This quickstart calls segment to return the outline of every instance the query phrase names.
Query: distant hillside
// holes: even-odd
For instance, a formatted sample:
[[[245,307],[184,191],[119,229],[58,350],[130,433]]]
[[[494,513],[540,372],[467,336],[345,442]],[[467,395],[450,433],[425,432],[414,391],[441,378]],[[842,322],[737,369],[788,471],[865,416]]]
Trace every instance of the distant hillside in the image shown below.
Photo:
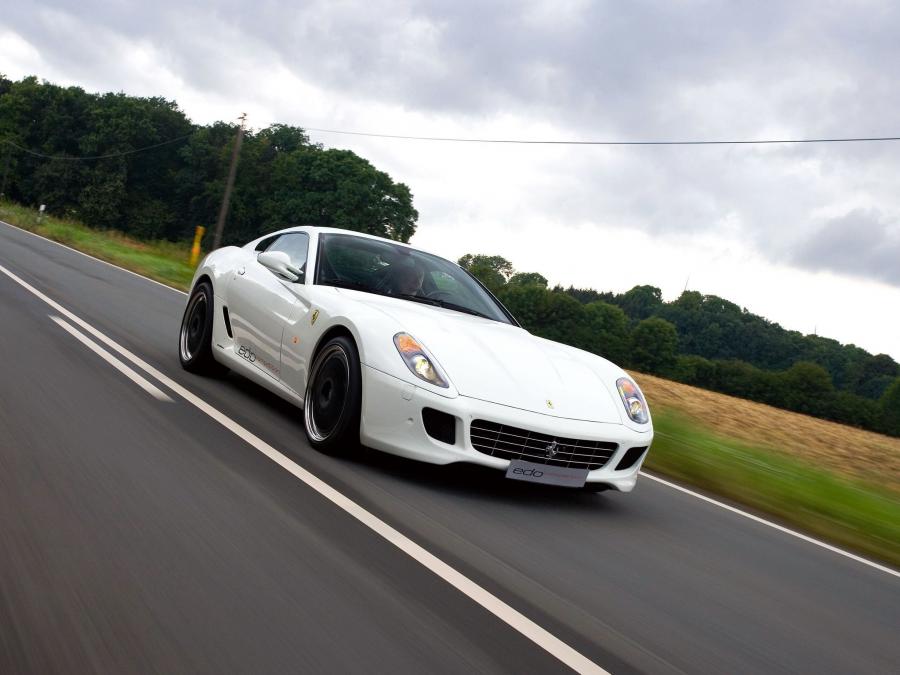
[[[838,424],[705,390],[645,374],[635,374],[654,412],[672,410],[725,437],[765,448],[837,474],[862,479],[900,493],[900,438],[894,438]]]
[[[900,366],[887,354],[874,355],[854,345],[844,345],[833,339],[790,331],[723,298],[687,290],[677,299],[668,303],[662,302],[660,289],[650,286],[638,286],[623,294],[603,294],[587,289],[559,289],[583,302],[600,299],[621,307],[631,319],[636,320],[659,316],[676,326],[679,336],[678,353],[700,356],[709,359],[738,359],[765,370],[785,370],[799,361],[816,363],[827,370],[835,387],[877,400],[900,373]]]
[[[676,300],[664,303],[660,289],[643,284],[621,294],[586,289],[547,287],[547,280],[539,273],[517,273],[504,257],[469,253],[458,261],[490,288],[530,332],[602,355],[624,366],[692,385],[900,437],[900,366],[887,354],[874,355],[854,345],[844,345],[832,339],[787,330],[722,298],[687,290]]]

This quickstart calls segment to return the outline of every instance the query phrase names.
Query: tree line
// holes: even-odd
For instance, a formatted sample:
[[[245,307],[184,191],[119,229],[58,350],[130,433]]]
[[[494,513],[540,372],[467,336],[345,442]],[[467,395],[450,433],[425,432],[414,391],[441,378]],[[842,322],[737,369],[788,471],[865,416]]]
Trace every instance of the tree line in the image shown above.
[[[481,280],[531,333],[590,351],[627,367],[688,384],[875,431],[900,437],[900,366],[888,354],[873,355],[863,349],[827,338],[787,330],[722,298],[688,290],[672,302],[664,302],[659,288],[641,284],[622,294],[570,287],[548,288],[547,279],[538,273],[518,273],[504,257],[469,253],[457,262]]]
[[[51,213],[75,218],[94,227],[115,229],[145,239],[182,240],[191,237],[197,225],[212,226],[218,213],[237,125],[219,122],[208,125],[194,125],[174,102],[158,97],[135,97],[119,93],[91,94],[77,87],[62,87],[30,77],[14,82],[0,75],[0,190],[7,199],[30,205],[44,204]],[[340,227],[406,241],[414,234],[418,217],[408,188],[351,151],[325,148],[312,142],[300,127],[276,124],[245,134],[224,243],[242,243],[264,232],[300,224]]]
[[[873,430],[900,435],[900,366],[892,359],[826,338],[788,331],[721,298],[688,291],[672,302],[663,302],[659,288],[639,285],[623,294],[549,286],[539,273],[517,273],[502,256],[468,255],[458,261],[486,284],[530,332],[602,355],[628,367],[710,389]],[[94,227],[114,229],[145,239],[183,240],[192,236],[195,226],[215,223],[237,125],[220,122],[207,125],[193,124],[174,102],[158,97],[134,97],[119,93],[91,94],[77,87],[61,87],[30,76],[14,82],[0,74],[0,195],[30,205],[45,204],[50,213],[73,217]],[[223,243],[241,243],[268,231],[296,225],[331,226],[370,233],[406,242],[414,234],[418,217],[409,188],[350,151],[325,148],[311,142],[302,128],[278,124],[246,133]]]

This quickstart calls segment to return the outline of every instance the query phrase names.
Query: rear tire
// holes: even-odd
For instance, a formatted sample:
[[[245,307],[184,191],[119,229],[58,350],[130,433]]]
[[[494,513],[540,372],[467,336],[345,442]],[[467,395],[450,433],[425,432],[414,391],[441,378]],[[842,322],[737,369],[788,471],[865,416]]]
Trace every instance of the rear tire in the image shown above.
[[[212,348],[212,341],[214,310],[214,299],[212,286],[209,282],[203,281],[196,285],[189,298],[182,321],[179,337],[179,356],[182,367],[189,372],[204,375],[220,375],[228,370],[214,359]]]
[[[355,343],[347,336],[337,336],[326,343],[318,352],[310,370],[304,401],[304,419],[306,435],[311,445],[316,449],[327,454],[346,455],[358,449],[360,444],[359,436],[361,401],[361,377],[359,357]]]

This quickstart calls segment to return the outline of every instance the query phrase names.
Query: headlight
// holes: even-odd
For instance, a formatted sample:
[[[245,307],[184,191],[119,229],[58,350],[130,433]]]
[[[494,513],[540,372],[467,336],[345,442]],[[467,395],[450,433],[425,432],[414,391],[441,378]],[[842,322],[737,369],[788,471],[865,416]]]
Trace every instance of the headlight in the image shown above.
[[[619,392],[629,418],[633,421],[642,424],[646,424],[649,420],[649,413],[647,405],[642,394],[635,384],[628,378],[619,378],[616,383]]]
[[[410,371],[422,380],[439,387],[445,388],[449,387],[446,377],[435,360],[422,345],[409,334],[400,332],[392,338],[397,349]]]

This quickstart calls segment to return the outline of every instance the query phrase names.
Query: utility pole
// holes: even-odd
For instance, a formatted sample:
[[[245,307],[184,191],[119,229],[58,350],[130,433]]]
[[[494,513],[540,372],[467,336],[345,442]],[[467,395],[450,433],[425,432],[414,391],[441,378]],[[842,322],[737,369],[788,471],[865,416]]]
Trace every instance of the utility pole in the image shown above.
[[[234,143],[230,166],[224,193],[217,220],[215,234],[212,249],[214,250],[220,247],[223,233],[224,226],[230,204],[231,195],[236,175],[237,164],[243,139],[245,122],[247,116],[245,112],[238,118],[241,122]]]

